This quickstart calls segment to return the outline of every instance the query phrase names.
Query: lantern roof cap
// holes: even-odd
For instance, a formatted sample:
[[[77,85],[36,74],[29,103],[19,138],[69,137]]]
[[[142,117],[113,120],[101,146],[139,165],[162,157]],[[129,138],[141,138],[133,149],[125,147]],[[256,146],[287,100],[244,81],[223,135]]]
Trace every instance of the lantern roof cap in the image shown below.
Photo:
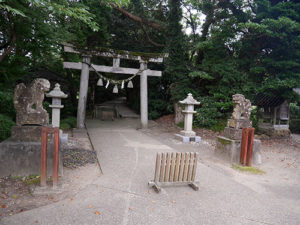
[[[179,103],[189,105],[200,105],[200,102],[199,102],[193,98],[192,94],[190,93],[189,93],[186,99],[185,99],[181,101],[179,101]]]

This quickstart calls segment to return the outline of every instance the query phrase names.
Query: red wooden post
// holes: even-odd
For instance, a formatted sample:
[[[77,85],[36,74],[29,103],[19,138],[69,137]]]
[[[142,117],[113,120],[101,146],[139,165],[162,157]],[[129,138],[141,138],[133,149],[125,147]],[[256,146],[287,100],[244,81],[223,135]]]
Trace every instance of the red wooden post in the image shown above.
[[[58,169],[59,163],[58,165],[59,157],[59,128],[46,127],[42,127],[42,139],[41,146],[42,144],[41,159],[41,180],[40,184],[42,187],[46,186],[47,174],[47,135],[49,134],[53,134],[54,132],[54,137],[53,156],[53,168],[52,173],[53,183],[53,187],[56,187],[58,183]]]
[[[240,156],[240,162],[242,165],[246,165],[247,150],[248,146],[248,130],[247,128],[243,128],[242,133],[241,151]]]
[[[248,136],[248,141],[247,156],[247,160],[246,164],[247,166],[251,166],[252,162],[253,147],[254,135],[254,130],[256,129],[252,128],[248,128],[249,131]]]
[[[52,173],[53,183],[53,187],[57,186],[58,182],[58,168],[59,152],[59,128],[54,128],[54,141],[53,158],[53,169]]]
[[[46,186],[47,172],[47,129],[48,128],[44,127],[42,129],[42,133],[41,148],[42,146],[41,153],[41,170],[40,185],[41,187],[45,187]]]

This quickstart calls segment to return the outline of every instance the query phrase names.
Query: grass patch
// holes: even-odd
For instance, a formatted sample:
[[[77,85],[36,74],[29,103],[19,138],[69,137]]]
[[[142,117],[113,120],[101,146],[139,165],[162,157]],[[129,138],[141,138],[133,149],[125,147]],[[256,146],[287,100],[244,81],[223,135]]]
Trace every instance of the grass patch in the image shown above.
[[[73,117],[68,117],[66,118],[61,120],[60,127],[63,130],[70,129],[76,127],[77,123],[77,118]]]
[[[253,167],[244,166],[240,166],[235,164],[232,164],[232,168],[243,172],[248,172],[254,174],[265,174],[266,172],[257,168]]]
[[[22,178],[22,182],[27,185],[35,185],[40,183],[40,175],[29,175],[28,177],[24,177]]]

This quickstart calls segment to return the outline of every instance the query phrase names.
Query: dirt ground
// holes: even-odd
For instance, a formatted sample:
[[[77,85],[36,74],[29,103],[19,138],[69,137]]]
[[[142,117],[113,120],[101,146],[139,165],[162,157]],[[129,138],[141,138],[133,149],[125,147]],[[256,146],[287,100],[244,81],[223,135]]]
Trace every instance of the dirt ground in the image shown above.
[[[72,201],[72,197],[87,185],[91,183],[96,177],[101,176],[101,172],[97,162],[96,155],[89,142],[88,138],[78,138],[70,137],[68,144],[64,147],[63,156],[63,163],[64,167],[63,170],[64,176],[59,178],[59,187],[55,192],[51,193],[51,181],[48,182],[48,187],[45,193],[38,191],[39,187],[40,176],[34,175],[27,177],[8,177],[0,178],[0,218],[2,217],[9,216],[49,204],[68,198]]]
[[[186,151],[198,151],[200,155],[200,162],[229,173],[234,177],[236,181],[244,184],[252,188],[256,191],[264,193],[271,189],[266,189],[267,185],[272,186],[272,190],[279,195],[287,196],[291,193],[295,192],[300,183],[300,135],[292,135],[289,139],[275,140],[262,140],[262,164],[254,166],[266,172],[262,175],[255,175],[237,171],[232,168],[230,163],[215,157],[214,150],[216,137],[221,133],[211,131],[206,129],[195,129],[197,135],[202,137],[201,143],[186,144],[179,141],[174,138],[174,134],[179,132],[182,129],[174,123],[173,115],[169,115],[161,118],[152,123],[148,130],[143,131],[164,143],[178,149],[186,149]],[[87,135],[79,136],[81,135],[69,133],[70,137],[69,142],[65,149],[64,162],[64,175],[60,180],[59,193],[45,194],[37,192],[39,181],[39,176],[33,176],[25,178],[19,177],[12,177],[0,178],[0,218],[18,213],[65,199],[73,200],[72,197],[97,177],[102,175],[100,168],[96,160],[95,153],[90,143]]]

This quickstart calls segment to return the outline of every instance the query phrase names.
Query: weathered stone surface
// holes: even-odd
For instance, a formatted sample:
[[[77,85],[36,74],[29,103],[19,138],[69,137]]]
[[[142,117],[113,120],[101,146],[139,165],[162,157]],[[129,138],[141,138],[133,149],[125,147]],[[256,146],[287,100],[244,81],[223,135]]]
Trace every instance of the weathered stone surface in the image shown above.
[[[198,143],[199,142],[201,141],[201,137],[199,136],[188,137],[188,136],[177,134],[175,134],[175,138],[185,143],[194,142]]]
[[[14,176],[25,176],[37,174],[40,174],[41,147],[41,142],[15,142],[10,140],[6,140],[0,144],[0,177],[9,176],[9,175]],[[53,144],[48,143],[47,160],[47,171],[48,176],[52,176],[52,168]],[[63,175],[62,156],[61,152],[62,146],[60,146],[59,169],[59,175],[61,176]]]
[[[244,119],[228,119],[227,126],[228,127],[234,128],[237,129],[252,127],[252,121]]]
[[[187,131],[183,130],[179,132],[181,133],[180,134],[185,136],[188,137],[193,137],[197,134],[193,131]]]
[[[239,140],[233,140],[222,136],[218,136],[217,138],[215,151],[214,154],[226,160],[228,160],[232,163],[239,163],[240,159],[241,145],[241,141]],[[253,146],[253,154],[252,163],[255,164],[260,164],[262,163],[261,156],[261,141],[256,139],[254,139]]]
[[[225,127],[224,130],[224,136],[230,139],[237,140],[241,140],[242,136],[242,129],[237,129],[229,127]]]
[[[40,142],[41,140],[42,126],[32,126],[26,125],[28,126],[13,126],[11,130],[11,139],[12,141],[31,142]]]
[[[16,118],[16,122],[17,126],[29,124],[36,125],[47,125],[49,122],[49,116],[46,110],[44,109],[42,104],[44,99],[44,93],[50,90],[50,83],[48,80],[39,78],[35,79],[29,87],[26,87],[24,83],[18,84],[14,91],[14,104],[17,114]]]
[[[181,101],[179,101],[179,103],[187,105],[200,105],[200,102],[199,102],[193,98],[192,94],[190,93],[189,93],[186,99],[185,99]]]
[[[232,119],[239,120],[241,119],[250,120],[250,116],[252,108],[251,109],[251,104],[250,100],[246,99],[243,94],[236,94],[232,96],[233,98],[233,108]]]
[[[233,98],[233,105],[234,107],[233,112],[231,117],[227,122],[227,126],[224,130],[224,136],[230,139],[237,140],[241,140],[242,136],[242,128],[247,128],[252,127],[252,121],[250,120],[251,108],[251,102],[242,95],[240,94],[236,94],[232,96]]]

